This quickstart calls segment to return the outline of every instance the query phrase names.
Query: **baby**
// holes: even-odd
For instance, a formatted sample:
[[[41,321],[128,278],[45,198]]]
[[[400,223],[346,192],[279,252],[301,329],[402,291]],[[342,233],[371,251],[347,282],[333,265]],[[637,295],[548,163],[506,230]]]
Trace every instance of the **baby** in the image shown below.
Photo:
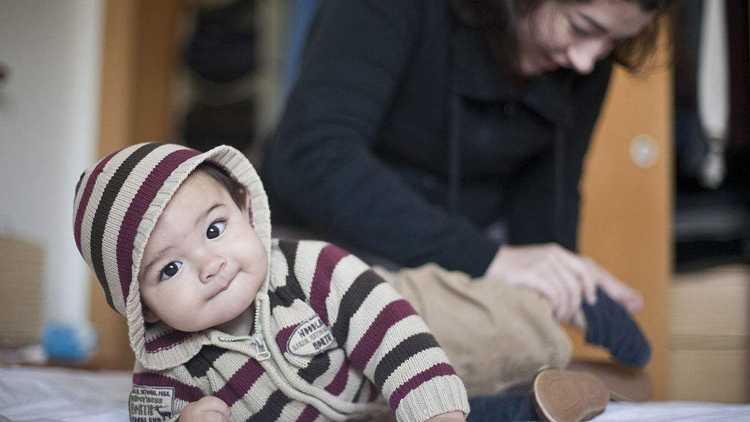
[[[392,410],[399,421],[462,421],[469,410],[466,390],[438,343],[409,303],[360,260],[333,245],[315,241],[284,241],[271,239],[270,217],[265,191],[253,167],[239,151],[225,145],[204,153],[173,144],[148,143],[131,146],[106,157],[84,172],[75,190],[74,231],[77,246],[103,287],[109,305],[128,319],[130,343],[136,358],[130,402],[131,421],[214,420],[301,421],[367,419]]]

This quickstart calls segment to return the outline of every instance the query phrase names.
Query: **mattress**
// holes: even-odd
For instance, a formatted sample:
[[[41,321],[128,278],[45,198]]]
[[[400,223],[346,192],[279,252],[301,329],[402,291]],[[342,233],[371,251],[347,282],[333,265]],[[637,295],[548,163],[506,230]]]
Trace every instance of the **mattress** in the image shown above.
[[[36,421],[41,422],[71,421],[128,422],[127,402],[131,384],[130,372],[116,371],[93,371],[40,367],[0,366],[0,422]],[[655,422],[700,421],[743,422],[750,421],[750,404],[731,404],[668,401],[641,403],[610,403],[603,414],[595,418],[595,422],[634,421]]]

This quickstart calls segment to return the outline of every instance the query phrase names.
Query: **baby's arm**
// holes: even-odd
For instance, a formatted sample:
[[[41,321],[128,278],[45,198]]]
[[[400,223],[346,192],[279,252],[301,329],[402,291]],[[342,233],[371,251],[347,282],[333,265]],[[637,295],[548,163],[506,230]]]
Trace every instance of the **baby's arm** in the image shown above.
[[[463,414],[468,412],[468,401],[463,384],[448,361],[447,357],[422,319],[402,296],[359,259],[332,245],[324,245],[321,250],[313,252],[317,262],[303,265],[298,261],[295,268],[316,268],[315,281],[302,289],[309,290],[310,303],[326,324],[330,326],[337,344],[345,350],[352,365],[362,371],[384,396],[400,422],[422,422],[434,417],[449,417],[455,412],[461,415],[457,418],[435,420],[463,420]],[[301,283],[312,278],[308,275],[297,274]],[[297,253],[298,258],[307,254]]]

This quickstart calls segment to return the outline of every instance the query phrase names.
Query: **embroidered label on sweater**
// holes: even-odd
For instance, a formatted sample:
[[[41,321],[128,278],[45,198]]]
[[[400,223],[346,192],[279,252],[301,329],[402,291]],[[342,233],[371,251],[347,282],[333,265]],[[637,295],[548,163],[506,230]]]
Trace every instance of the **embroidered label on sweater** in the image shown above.
[[[174,388],[170,387],[155,387],[134,385],[130,395],[129,402],[130,422],[158,422],[165,421],[171,418],[173,414],[174,394]]]
[[[329,348],[335,344],[334,339],[330,330],[323,322],[320,317],[316,315],[299,325],[294,331],[287,342],[287,351],[298,356],[308,356],[315,355]]]

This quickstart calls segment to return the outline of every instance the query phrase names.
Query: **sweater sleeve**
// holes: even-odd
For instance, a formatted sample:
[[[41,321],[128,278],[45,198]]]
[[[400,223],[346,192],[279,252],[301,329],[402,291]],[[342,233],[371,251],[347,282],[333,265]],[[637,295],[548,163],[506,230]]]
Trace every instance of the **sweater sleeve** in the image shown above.
[[[427,262],[436,262],[446,268],[463,271],[476,276],[482,275],[500,246],[486,237],[475,225],[464,219],[452,217],[442,208],[429,203],[407,185],[371,152],[380,129],[422,37],[425,2],[418,0],[336,0],[324,4],[309,42],[300,76],[290,96],[264,171],[271,194],[311,226],[348,243],[386,257],[406,266],[417,266]]]
[[[338,346],[344,349],[351,365],[361,371],[377,388],[386,399],[400,421],[417,422],[452,411],[461,411],[466,415],[469,410],[465,387],[450,364],[445,353],[420,317],[403,297],[358,258],[331,244],[307,242],[305,251],[297,256],[308,256],[314,260],[315,276],[297,274],[299,280],[311,280],[310,284],[302,288],[309,290],[308,299],[311,306],[331,329]],[[296,265],[296,268],[314,268],[310,265]]]
[[[129,398],[129,416],[131,421],[150,420],[157,420],[173,422],[178,420],[183,409],[190,403],[197,401],[210,394],[208,383],[204,385],[195,385],[195,379],[184,374],[187,370],[182,366],[165,371],[155,372],[146,371],[137,363],[133,375],[133,385]]]

